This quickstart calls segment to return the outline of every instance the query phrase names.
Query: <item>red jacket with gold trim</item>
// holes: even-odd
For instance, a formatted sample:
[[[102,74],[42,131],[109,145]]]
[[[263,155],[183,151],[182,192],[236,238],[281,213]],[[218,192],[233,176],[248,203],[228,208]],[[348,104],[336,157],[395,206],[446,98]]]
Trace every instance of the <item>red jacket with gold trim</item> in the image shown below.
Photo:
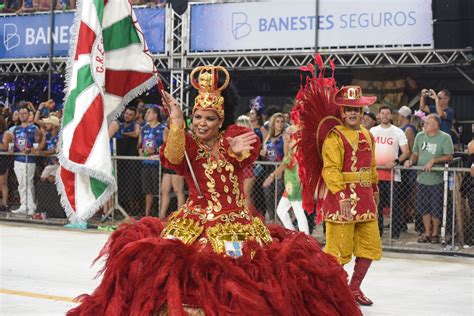
[[[339,125],[332,130],[324,142],[322,154],[323,158],[323,178],[328,191],[323,201],[321,209],[325,221],[342,223],[347,222],[359,222],[377,220],[377,207],[374,200],[374,192],[378,192],[377,184],[378,180],[376,171],[374,143],[373,138],[369,131],[363,127],[359,130],[355,130]],[[352,219],[346,217],[341,213],[339,204],[341,200],[350,200]]]

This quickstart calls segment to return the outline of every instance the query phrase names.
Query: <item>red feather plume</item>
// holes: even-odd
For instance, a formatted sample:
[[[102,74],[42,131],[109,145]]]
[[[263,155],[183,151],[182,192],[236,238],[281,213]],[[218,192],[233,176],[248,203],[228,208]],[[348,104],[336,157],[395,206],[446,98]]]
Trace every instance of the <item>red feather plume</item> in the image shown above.
[[[334,103],[334,97],[338,90],[334,76],[335,66],[331,59],[329,63],[332,69],[332,76],[328,78],[324,77],[324,63],[320,55],[316,53],[315,58],[315,64],[318,66],[319,72],[317,76],[315,70],[315,65],[309,64],[300,68],[301,71],[309,71],[311,75],[307,78],[305,83],[301,85],[296,97],[296,104],[293,109],[291,116],[294,120],[295,124],[299,124],[301,130],[297,135],[298,139],[297,146],[297,158],[299,165],[299,175],[302,183],[303,207],[310,213],[318,209],[318,203],[315,204],[314,198],[316,193],[319,201],[323,197],[326,189],[322,177],[322,173],[323,163],[321,154],[323,142],[328,134],[336,125],[341,124],[341,120],[339,106]]]

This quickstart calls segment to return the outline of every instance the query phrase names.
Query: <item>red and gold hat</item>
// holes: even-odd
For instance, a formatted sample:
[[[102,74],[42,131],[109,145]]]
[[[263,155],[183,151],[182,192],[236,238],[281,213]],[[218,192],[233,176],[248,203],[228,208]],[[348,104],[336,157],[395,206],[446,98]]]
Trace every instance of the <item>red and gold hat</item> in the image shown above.
[[[228,72],[224,67],[210,65],[208,66],[201,66],[194,69],[191,73],[191,84],[199,91],[199,95],[195,98],[195,102],[193,110],[193,114],[198,109],[215,111],[220,118],[224,118],[224,99],[221,95],[221,93],[228,85],[230,80],[230,76]],[[219,87],[219,71],[223,72],[225,76],[225,82]],[[195,75],[198,71],[199,75],[197,80],[195,79]]]
[[[354,107],[362,107],[369,106],[375,103],[378,97],[374,96],[362,96],[362,90],[360,86],[344,86],[337,92],[334,99],[334,103],[341,106]]]

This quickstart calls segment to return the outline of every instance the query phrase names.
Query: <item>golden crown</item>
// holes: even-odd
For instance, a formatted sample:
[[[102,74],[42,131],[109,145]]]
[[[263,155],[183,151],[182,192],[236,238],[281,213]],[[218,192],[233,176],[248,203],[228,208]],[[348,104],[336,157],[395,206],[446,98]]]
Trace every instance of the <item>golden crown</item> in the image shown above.
[[[218,114],[219,118],[224,118],[224,99],[221,95],[221,91],[225,89],[228,85],[230,80],[230,76],[228,72],[224,67],[210,65],[206,66],[200,66],[192,70],[190,77],[191,77],[191,84],[199,91],[199,95],[195,99],[193,114],[196,109],[213,110]],[[225,76],[225,82],[219,87],[219,71],[223,72]],[[195,73],[199,73],[197,81],[195,78]]]

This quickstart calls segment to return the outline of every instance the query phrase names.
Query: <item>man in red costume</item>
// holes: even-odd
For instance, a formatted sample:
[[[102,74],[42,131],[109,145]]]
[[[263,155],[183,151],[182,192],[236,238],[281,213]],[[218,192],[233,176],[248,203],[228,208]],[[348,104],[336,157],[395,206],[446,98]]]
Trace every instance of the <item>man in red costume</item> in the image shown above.
[[[326,246],[325,251],[335,256],[342,265],[347,264],[351,259],[353,253],[356,258],[354,270],[350,283],[350,287],[357,302],[362,305],[372,305],[372,301],[362,293],[360,286],[373,260],[381,259],[382,250],[377,221],[377,205],[379,198],[377,184],[374,143],[372,135],[361,124],[363,114],[362,107],[373,104],[377,97],[363,97],[359,86],[348,86],[342,88],[335,96],[334,101],[335,105],[340,106],[342,124],[334,127],[328,134],[322,146],[322,158],[323,162],[322,175],[328,192],[321,206],[321,212],[326,225]]]
[[[300,68],[305,72],[309,72],[296,97],[297,102],[292,112],[292,119],[302,128],[298,136],[298,147],[297,158],[300,164],[299,174],[302,182],[303,207],[307,210],[316,209],[326,224],[326,243],[325,252],[331,254],[343,265],[350,262],[353,253],[356,257],[355,268],[349,285],[355,300],[361,305],[372,305],[372,301],[361,292],[360,287],[372,261],[381,259],[382,250],[377,221],[378,188],[373,137],[366,128],[361,125],[363,115],[362,108],[375,103],[376,97],[363,97],[361,88],[357,86],[338,88],[334,77],[335,65],[331,60],[327,60],[332,69],[332,77],[325,77],[325,64],[320,55],[315,55],[315,63]]]

